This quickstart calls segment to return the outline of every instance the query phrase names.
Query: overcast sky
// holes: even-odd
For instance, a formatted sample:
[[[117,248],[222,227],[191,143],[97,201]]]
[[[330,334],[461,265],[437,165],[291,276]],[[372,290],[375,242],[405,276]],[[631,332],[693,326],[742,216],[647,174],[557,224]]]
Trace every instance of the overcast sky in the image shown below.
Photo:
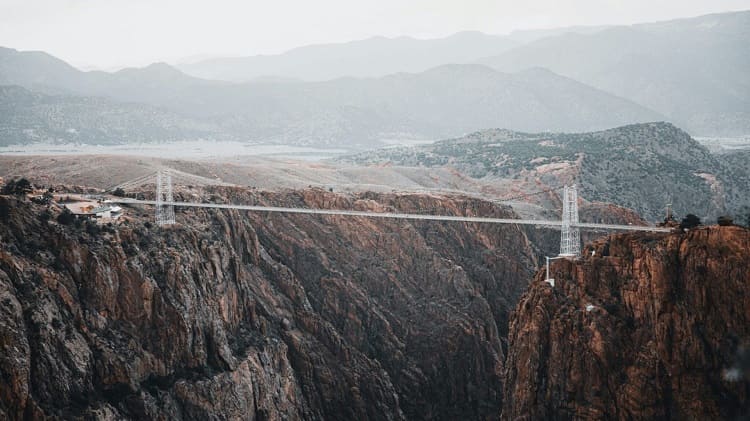
[[[174,62],[205,54],[234,56],[278,53],[297,46],[326,42],[341,42],[381,35],[390,37],[404,35],[422,38],[443,36],[463,30],[477,30],[500,35],[518,29],[547,28],[573,25],[623,24],[692,16],[722,11],[750,9],[750,0],[261,0],[0,0],[0,45],[23,50],[43,50],[82,68],[113,68],[127,66],[142,66],[155,61]]]

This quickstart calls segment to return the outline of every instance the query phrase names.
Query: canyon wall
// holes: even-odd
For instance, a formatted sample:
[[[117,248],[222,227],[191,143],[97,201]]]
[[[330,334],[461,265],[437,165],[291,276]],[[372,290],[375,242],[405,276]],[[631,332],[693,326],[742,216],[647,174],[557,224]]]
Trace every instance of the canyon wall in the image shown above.
[[[190,209],[178,210],[176,227],[154,227],[150,208],[129,207],[118,226],[56,223],[57,211],[13,197],[0,195],[0,418],[7,419],[422,419],[731,419],[748,413],[748,383],[733,366],[750,334],[750,231],[737,227],[704,227],[685,234],[621,234],[593,241],[580,260],[553,262],[554,289],[543,282],[539,257],[560,240],[558,232],[531,227]],[[340,194],[319,190],[266,192],[237,188],[216,188],[206,191],[180,190],[177,199],[302,207],[513,217],[511,209],[472,198],[408,194]],[[617,214],[616,220],[635,220],[632,214]],[[596,209],[597,219],[610,214]]]
[[[556,280],[554,289],[544,282],[541,271],[518,304],[511,320],[505,376],[503,420],[557,419],[664,419],[685,420],[732,419],[750,415],[750,383],[735,366],[738,353],[749,344],[750,332],[750,229],[712,226],[693,230],[685,234],[624,234],[597,241],[587,247],[582,258],[574,261],[555,261],[550,274]]]
[[[509,314],[531,278],[537,261],[523,229],[509,226],[202,210],[178,211],[176,227],[153,226],[151,209],[128,208],[119,226],[61,225],[43,206],[0,195],[0,419],[78,418],[83,419],[494,419],[501,411],[504,346]],[[510,209],[474,199],[405,195],[342,195],[316,190],[281,193],[259,193],[241,189],[214,189],[210,200],[297,206],[407,211],[428,209],[438,213],[513,217]]]

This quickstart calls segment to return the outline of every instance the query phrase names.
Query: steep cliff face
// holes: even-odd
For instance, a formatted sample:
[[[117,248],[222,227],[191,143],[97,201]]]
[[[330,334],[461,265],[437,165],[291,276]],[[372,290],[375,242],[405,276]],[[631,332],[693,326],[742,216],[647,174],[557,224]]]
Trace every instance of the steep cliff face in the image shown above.
[[[536,261],[523,231],[516,227],[416,222],[199,210],[179,211],[177,227],[163,228],[149,225],[150,211],[127,210],[131,219],[116,227],[63,226],[45,218],[42,207],[0,195],[0,359],[0,419],[38,419],[46,417],[117,419],[363,419],[494,418],[499,414],[502,401],[503,344],[509,311],[525,288]],[[215,189],[214,200],[363,209],[433,209],[440,213],[509,216],[510,210],[477,200],[395,195],[343,196],[321,191],[262,194],[239,189]]]
[[[729,419],[750,412],[750,384],[728,371],[733,365],[738,351],[750,338],[750,231],[739,227],[706,227],[683,234],[638,234],[616,235],[594,243],[579,261],[555,261],[550,272],[556,283],[555,289],[543,282],[544,274],[540,272],[517,306],[510,325],[508,356],[506,362],[503,419]]]

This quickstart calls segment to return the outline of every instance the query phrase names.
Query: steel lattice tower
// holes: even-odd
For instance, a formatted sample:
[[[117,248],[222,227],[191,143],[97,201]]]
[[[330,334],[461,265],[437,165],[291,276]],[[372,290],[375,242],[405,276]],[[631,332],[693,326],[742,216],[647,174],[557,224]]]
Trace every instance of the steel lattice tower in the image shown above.
[[[579,219],[578,216],[577,191],[576,186],[564,186],[562,220],[561,231],[561,237],[560,256],[576,256],[580,255],[580,234],[578,226]]]
[[[175,223],[175,216],[173,203],[172,182],[171,175],[166,171],[160,170],[157,172],[156,185],[156,200],[155,213],[156,223],[159,225],[171,225]]]

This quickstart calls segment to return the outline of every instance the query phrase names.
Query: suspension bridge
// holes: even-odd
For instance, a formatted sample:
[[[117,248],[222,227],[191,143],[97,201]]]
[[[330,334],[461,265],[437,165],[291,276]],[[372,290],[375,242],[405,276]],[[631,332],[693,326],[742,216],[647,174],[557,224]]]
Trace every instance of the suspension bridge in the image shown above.
[[[204,203],[173,201],[173,178],[192,186],[204,186],[208,185],[233,186],[232,184],[171,169],[164,169],[156,172],[121,184],[111,188],[111,190],[133,188],[153,183],[156,183],[156,200],[144,200],[116,197],[110,200],[114,203],[133,205],[153,205],[155,209],[155,218],[158,225],[171,225],[175,223],[174,207],[222,209],[232,209],[259,212],[269,212],[295,214],[334,215],[359,217],[461,222],[525,225],[559,227],[561,231],[561,244],[559,257],[572,257],[580,255],[580,230],[670,232],[671,229],[662,227],[590,223],[579,222],[577,191],[576,186],[564,186],[562,195],[563,207],[561,220],[544,220],[422,214],[393,212],[374,212],[338,209],[300,208],[234,204]]]

